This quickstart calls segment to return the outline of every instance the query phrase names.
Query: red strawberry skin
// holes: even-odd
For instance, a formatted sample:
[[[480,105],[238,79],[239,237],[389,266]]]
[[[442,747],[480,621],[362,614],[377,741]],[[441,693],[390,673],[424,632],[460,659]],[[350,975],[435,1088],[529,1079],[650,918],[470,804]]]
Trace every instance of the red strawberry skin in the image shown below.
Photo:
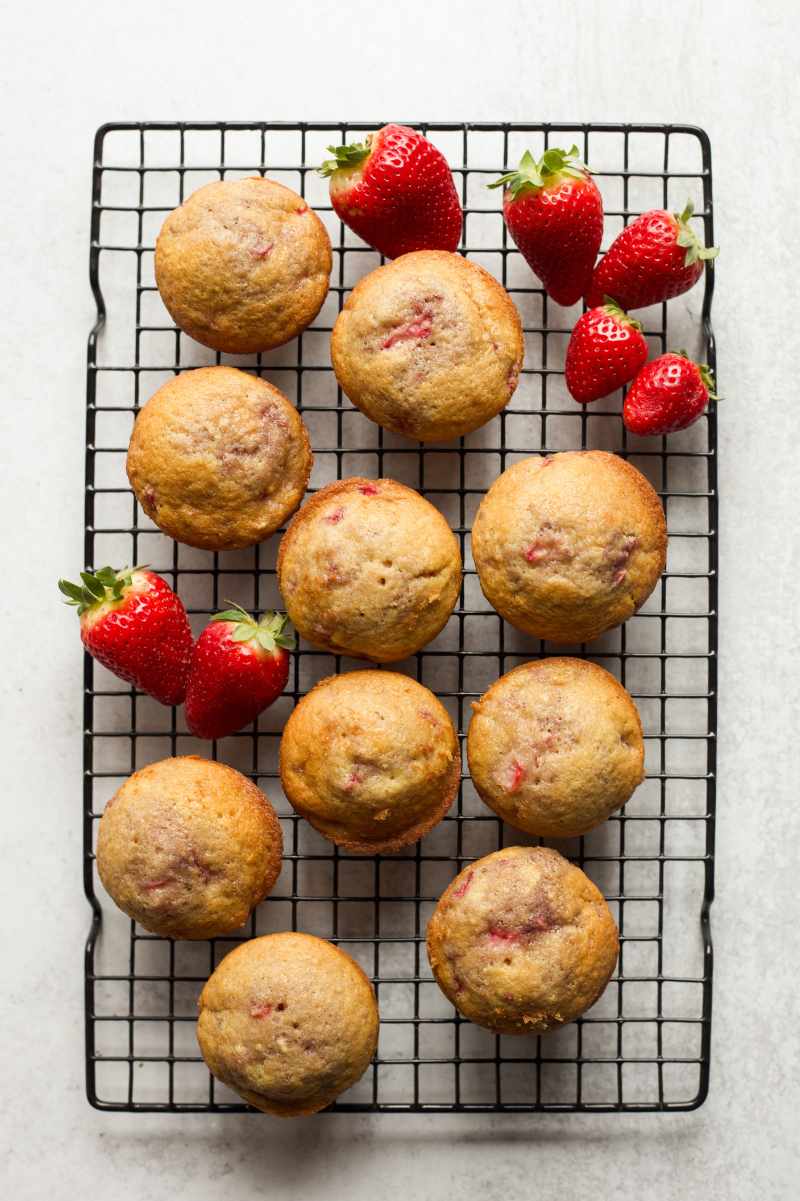
[[[587,403],[608,395],[635,377],[647,358],[648,350],[640,326],[614,305],[605,305],[587,311],[576,322],[567,349],[565,365],[566,386],[573,398],[580,403]]]
[[[698,258],[687,265],[687,247],[678,243],[680,220],[666,210],[653,210],[643,214],[620,233],[595,269],[586,298],[588,307],[596,307],[609,297],[625,310],[641,308],[674,298],[692,288],[704,273],[704,258]]]
[[[585,175],[581,180],[561,175],[551,184],[537,190],[521,190],[515,198],[509,188],[504,194],[503,213],[509,233],[528,264],[541,281],[549,297],[559,304],[569,306],[579,301],[589,287],[603,232],[603,204],[600,192],[591,176]]]
[[[455,252],[459,243],[463,219],[461,206],[450,169],[444,156],[432,143],[411,128],[390,123],[367,139],[367,152],[350,166],[338,166],[335,160],[323,165],[322,172],[331,175],[330,194],[333,207],[340,219],[365,241],[390,260],[416,250],[437,249]],[[342,149],[330,147],[334,153]]]
[[[288,678],[289,656],[287,650],[279,646],[270,651],[261,646],[256,638],[246,641],[237,641],[232,636],[237,628],[237,621],[213,621],[201,634],[194,648],[186,696],[185,715],[188,728],[195,736],[208,739],[222,738],[248,725],[283,692]]]
[[[114,674],[166,705],[175,705],[184,700],[193,644],[192,634],[183,604],[164,579],[146,568],[133,573],[120,601],[108,601],[86,610],[80,617],[81,638],[87,651]]]
[[[686,428],[695,422],[706,409],[709,398],[709,377],[704,378],[704,370],[684,356],[676,353],[666,353],[646,364],[635,378],[625,398],[623,409],[623,421],[629,431],[640,436],[669,434]]]

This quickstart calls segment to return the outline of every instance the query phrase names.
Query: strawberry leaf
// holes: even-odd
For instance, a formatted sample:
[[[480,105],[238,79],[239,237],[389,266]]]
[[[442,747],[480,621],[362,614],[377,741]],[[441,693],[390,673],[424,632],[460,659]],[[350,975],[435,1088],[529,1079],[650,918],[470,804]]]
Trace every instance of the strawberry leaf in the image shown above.
[[[356,166],[369,155],[371,148],[371,136],[368,136],[363,143],[357,143],[341,146],[327,146],[328,151],[335,157],[324,161],[316,171],[323,177],[332,176],[337,170]]]
[[[275,639],[268,629],[259,626],[256,636],[259,644],[265,651],[273,652],[276,646]]]
[[[547,148],[538,163],[529,150],[525,151],[516,170],[504,174],[486,186],[490,188],[505,187],[510,191],[512,200],[526,191],[537,191],[556,179],[564,176],[576,179],[583,179],[590,173],[588,167],[580,160],[577,146],[573,145],[568,152],[559,148]]]
[[[256,628],[253,623],[246,624],[241,622],[233,631],[230,636],[232,641],[240,642],[250,641],[256,634]]]
[[[87,572],[80,571],[80,576],[89,595],[97,600],[103,600],[105,597],[105,587],[95,576]]]
[[[673,214],[678,225],[678,233],[676,239],[677,245],[687,250],[684,259],[684,266],[688,267],[699,261],[706,261],[716,258],[719,253],[719,247],[706,247],[700,242],[696,230],[689,224],[694,212],[694,207],[691,201],[687,201],[683,211],[679,214]]]
[[[73,604],[82,604],[84,599],[83,589],[77,585],[65,579],[59,579],[58,583],[58,587],[61,592],[67,599],[66,603]]]

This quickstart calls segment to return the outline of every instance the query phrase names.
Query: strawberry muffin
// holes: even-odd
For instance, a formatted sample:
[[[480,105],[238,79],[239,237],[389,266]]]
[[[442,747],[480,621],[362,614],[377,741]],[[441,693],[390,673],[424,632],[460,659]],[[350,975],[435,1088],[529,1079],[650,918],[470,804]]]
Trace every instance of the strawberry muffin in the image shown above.
[[[335,324],[331,344],[332,363],[340,384],[352,403],[382,427],[422,442],[454,439],[481,426],[505,407],[516,387],[523,358],[523,335],[519,315],[507,292],[486,270],[458,255],[442,251],[417,251],[405,255],[365,276],[353,290]]]
[[[303,1116],[322,1110],[360,1079],[369,1064],[377,1044],[379,1017],[374,992],[365,974],[352,958],[326,940],[306,934],[287,932],[264,936],[242,943],[224,958],[204,986],[199,1001],[198,1039],[203,1056],[212,1074],[257,1109],[282,1117]]]
[[[292,806],[328,839],[350,851],[366,854],[393,851],[416,841],[441,820],[457,795],[460,778],[460,750],[453,724],[443,705],[427,688],[404,675],[388,671],[363,670],[324,679],[298,703],[284,728],[280,749],[280,773],[284,790]]]
[[[276,531],[299,505],[307,485],[313,460],[307,429],[290,401],[271,383],[245,372],[221,365],[184,372],[164,384],[143,407],[136,420],[127,455],[127,474],[143,511],[167,534],[182,543],[207,550],[227,550],[251,546]]]
[[[468,734],[469,769],[477,791],[486,804],[505,821],[528,834],[550,838],[570,837],[586,833],[623,806],[644,777],[644,748],[640,717],[629,694],[608,671],[591,662],[567,657],[528,662],[502,676],[474,706]]]
[[[161,298],[176,324],[197,341],[216,350],[232,353],[253,353],[282,345],[298,335],[317,316],[327,294],[332,263],[330,241],[322,221],[298,194],[273,180],[256,177],[210,183],[197,190],[165,219],[155,247],[155,276]]]
[[[457,539],[438,510],[414,490],[393,480],[354,477],[328,484],[307,501],[291,523],[281,542],[277,565],[279,586],[290,618],[298,632],[311,643],[337,654],[386,662],[404,659],[432,640],[445,625],[455,605],[461,585],[461,557]]]
[[[495,1032],[506,1034],[542,1033],[577,1019],[600,997],[615,968],[619,943],[617,926],[601,893],[582,871],[552,849],[540,847],[512,847],[490,854],[462,870],[443,894],[430,921],[427,934],[428,955],[437,984],[464,1017]]]
[[[150,932],[175,939],[209,939],[240,928],[254,907],[269,893],[278,877],[282,860],[282,833],[276,814],[264,794],[240,772],[220,763],[191,756],[166,759],[149,765],[134,773],[107,803],[98,831],[97,864],[102,883],[119,908]]]
[[[663,509],[655,490],[638,470],[618,456],[595,450],[529,458],[513,464],[495,481],[480,504],[472,532],[472,551],[482,590],[497,612],[514,626],[528,634],[558,643],[588,642],[623,622],[639,609],[655,587],[666,563],[667,532]]]

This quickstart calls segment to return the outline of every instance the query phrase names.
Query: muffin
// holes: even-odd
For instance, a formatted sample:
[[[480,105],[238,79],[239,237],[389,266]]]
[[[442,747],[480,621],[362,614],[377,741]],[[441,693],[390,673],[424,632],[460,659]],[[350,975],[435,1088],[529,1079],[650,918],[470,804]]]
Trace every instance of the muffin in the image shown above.
[[[472,532],[472,551],[483,594],[505,620],[525,633],[561,644],[587,642],[624,621],[640,608],[655,586],[665,566],[667,538],[665,518],[658,496],[643,475],[625,460],[603,451],[585,451],[530,458],[514,463],[493,484],[479,506]]]
[[[210,183],[200,188],[165,218],[155,247],[155,275],[160,296],[176,324],[197,341],[216,350],[232,353],[253,353],[282,345],[298,335],[317,315],[326,297],[332,263],[330,241],[322,221],[298,194],[273,180],[256,177]]]
[[[263,936],[239,945],[223,959],[203,988],[199,1001],[198,1039],[203,1057],[212,1073],[254,1107],[284,1117],[308,1115],[326,1107],[363,1075],[375,1051],[378,1033],[378,1010],[372,986],[356,961],[329,942],[308,934],[287,932]]]
[[[611,674],[594,663],[567,657],[525,663],[499,678],[473,707],[467,742],[469,769],[476,788],[483,801],[507,823],[530,834],[550,838],[572,837],[588,832],[625,804],[644,777],[644,748],[640,718],[631,696]]]
[[[325,837],[350,851],[369,853],[393,851],[416,841],[441,820],[457,795],[460,779],[460,756],[458,739],[446,709],[427,688],[404,675],[389,671],[361,670],[325,679],[300,701],[285,725],[280,748],[280,776],[286,796],[296,811]]]
[[[282,540],[277,561],[278,583],[290,618],[301,637],[334,653],[381,662],[401,660],[417,651],[441,631],[453,610],[461,586],[461,558],[458,542],[441,514],[415,490],[390,479],[372,480],[356,477],[329,483],[307,501],[291,523]]]
[[[279,528],[300,503],[307,485],[313,460],[306,426],[285,396],[269,382],[234,368],[218,366],[187,371],[166,382],[150,399],[137,416],[128,451],[126,473],[144,511],[166,534],[187,545],[212,550],[242,548],[257,543]]]
[[[166,759],[149,765],[131,775],[107,804],[98,830],[97,865],[102,883],[116,904],[148,931],[166,937],[204,940],[238,929],[275,884],[281,868],[282,834],[276,814],[264,794],[249,779],[225,764],[190,756]]]
[[[427,935],[428,955],[437,984],[464,1017],[495,1032],[507,1034],[541,1033],[576,1019],[594,1003],[604,990],[616,964],[619,944],[617,926],[601,893],[582,871],[552,849],[540,847],[510,847],[485,856],[463,870],[444,892],[429,923]]]
[[[354,405],[382,427],[420,441],[440,441],[455,438],[484,424],[504,408],[516,388],[523,357],[524,344],[520,317],[507,292],[486,270],[458,255],[442,251],[419,251],[406,254],[369,274],[355,286],[335,324],[331,344],[332,361],[339,383]]]

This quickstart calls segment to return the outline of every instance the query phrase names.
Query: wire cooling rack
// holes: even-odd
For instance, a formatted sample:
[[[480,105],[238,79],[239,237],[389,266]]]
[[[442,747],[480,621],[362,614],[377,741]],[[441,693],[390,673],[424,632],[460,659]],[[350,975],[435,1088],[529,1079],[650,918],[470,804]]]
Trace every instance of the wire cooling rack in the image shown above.
[[[135,413],[161,383],[183,368],[228,361],[265,375],[295,401],[311,431],[316,460],[310,488],[353,474],[395,477],[420,490],[442,511],[460,538],[466,569],[459,605],[441,636],[400,668],[436,690],[464,736],[472,702],[496,677],[526,659],[564,650],[526,638],[503,623],[481,596],[470,555],[470,527],[482,493],[506,466],[531,452],[597,447],[621,453],[643,471],[663,498],[670,534],[667,571],[642,611],[621,628],[575,651],[603,664],[633,692],[645,727],[647,778],[621,814],[583,838],[555,844],[584,868],[604,892],[621,928],[618,972],[585,1018],[545,1037],[497,1037],[460,1019],[432,981],[423,944],[427,920],[443,888],[467,860],[528,839],[505,826],[480,803],[465,773],[458,803],[439,827],[406,853],[364,859],[337,850],[292,813],[281,792],[276,768],[280,731],[294,703],[322,676],[363,665],[300,645],[286,694],[250,730],[211,745],[189,737],[181,715],[128,688],[87,656],[85,668],[84,883],[94,913],[85,956],[87,1090],[92,1105],[110,1110],[232,1111],[248,1107],[208,1076],[194,1034],[197,996],[207,976],[238,938],[191,944],[152,937],[123,916],[103,891],[93,861],[97,822],[106,801],[130,772],[167,755],[194,753],[216,756],[250,775],[264,788],[280,813],[287,851],[279,884],[239,937],[292,928],[331,938],[357,959],[376,984],[382,1020],[378,1054],[363,1079],[333,1107],[349,1111],[684,1110],[701,1105],[708,1089],[712,958],[708,916],[713,893],[717,607],[716,431],[714,410],[687,431],[659,440],[627,436],[620,419],[621,395],[583,409],[572,402],[562,381],[565,346],[578,312],[550,304],[503,230],[499,196],[483,186],[530,149],[577,143],[605,195],[605,247],[624,224],[649,207],[681,209],[690,197],[706,244],[713,243],[710,144],[704,131],[685,126],[420,124],[452,165],[466,214],[462,252],[491,270],[509,289],[525,326],[526,358],[519,386],[507,409],[481,430],[445,446],[419,446],[380,430],[355,410],[337,387],[328,354],[330,329],[351,286],[381,260],[334,218],[325,183],[314,172],[329,142],[358,140],[377,124],[106,124],[95,136],[89,272],[98,312],[87,350],[86,565],[149,563],[179,590],[196,632],[227,597],[253,609],[281,605],[274,578],[278,535],[250,551],[212,554],[177,545],[152,526],[128,488],[123,463]],[[335,252],[330,294],[314,325],[285,348],[245,359],[213,354],[174,328],[154,287],[153,246],[165,214],[205,181],[266,172],[304,195],[326,222]],[[683,347],[716,366],[710,316],[714,265],[701,285],[677,301],[641,313],[652,353]]]

